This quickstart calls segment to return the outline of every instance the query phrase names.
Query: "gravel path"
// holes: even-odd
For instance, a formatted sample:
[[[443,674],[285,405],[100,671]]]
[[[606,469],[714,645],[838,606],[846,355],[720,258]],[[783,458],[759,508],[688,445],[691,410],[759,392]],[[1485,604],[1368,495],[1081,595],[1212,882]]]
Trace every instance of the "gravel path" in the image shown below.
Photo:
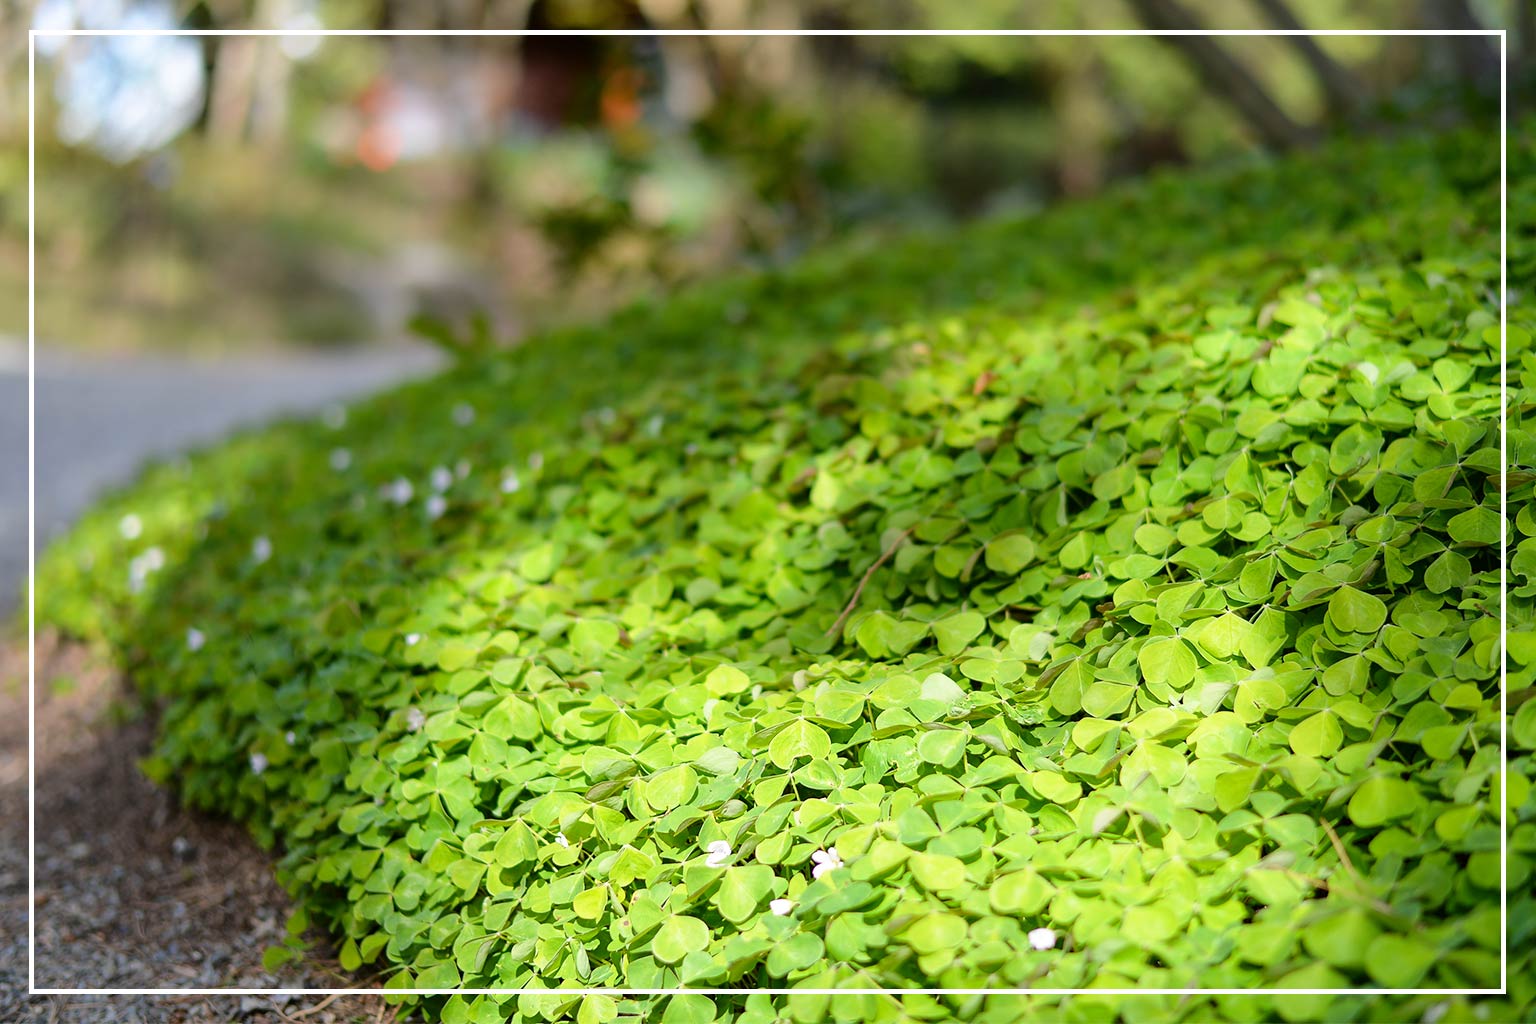
[[[321,947],[276,978],[261,968],[262,951],[279,940],[291,903],[273,879],[270,858],[238,826],[179,808],[172,795],[147,783],[134,764],[148,750],[152,729],[148,714],[122,719],[132,704],[113,675],[83,652],[39,638],[37,723],[36,980],[41,987],[330,987],[377,982],[343,975]],[[214,362],[151,357],[114,360],[40,353],[36,389],[36,505],[39,545],[66,526],[103,489],[129,481],[144,461],[215,440],[236,427],[342,400],[430,370],[439,362],[431,349],[377,349]],[[395,1018],[378,997],[27,997],[26,673],[24,640],[12,634],[0,641],[0,1022],[282,1022],[388,1021]],[[9,616],[26,572],[26,359],[24,347],[0,338],[0,620]]]
[[[153,723],[117,687],[116,677],[77,646],[59,646],[44,636],[38,644],[36,904],[36,984],[44,988],[331,987],[379,983],[341,972],[320,935],[306,960],[272,975],[260,963],[264,949],[281,941],[291,902],[274,880],[270,858],[235,824],[180,808],[171,793],[153,786],[134,766],[150,747]],[[322,996],[26,996],[27,891],[25,653],[19,644],[0,649],[0,1021],[74,1024],[238,1021],[263,1024],[300,1019],[319,1022],[394,1020],[381,998],[361,995],[322,1002]]]

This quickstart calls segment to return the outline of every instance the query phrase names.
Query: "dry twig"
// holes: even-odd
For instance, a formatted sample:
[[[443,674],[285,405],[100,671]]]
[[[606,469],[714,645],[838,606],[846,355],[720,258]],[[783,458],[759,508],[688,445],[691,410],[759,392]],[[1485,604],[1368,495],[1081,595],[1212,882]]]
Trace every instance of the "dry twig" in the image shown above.
[[[836,635],[856,607],[865,588],[873,575],[895,552],[912,532],[915,527],[908,527],[885,549],[879,557],[864,573],[847,604],[825,635],[830,637]]]

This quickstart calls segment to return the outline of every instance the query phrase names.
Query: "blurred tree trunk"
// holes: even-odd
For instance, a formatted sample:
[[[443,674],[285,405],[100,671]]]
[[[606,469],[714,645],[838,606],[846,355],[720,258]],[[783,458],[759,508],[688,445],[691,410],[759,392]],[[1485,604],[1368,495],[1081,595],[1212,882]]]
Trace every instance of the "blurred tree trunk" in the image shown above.
[[[730,71],[723,62],[716,48],[712,37],[700,35],[693,37],[699,49],[706,78],[714,99],[728,93],[733,83],[729,80]],[[703,3],[699,0],[687,0],[683,12],[686,29],[705,30],[711,28]]]
[[[1490,94],[1497,92],[1500,78],[1498,50],[1492,36],[1456,35],[1442,37],[1454,60],[1459,78],[1479,91]],[[1423,0],[1424,19],[1428,27],[1458,31],[1477,31],[1488,29],[1476,17],[1465,0]],[[1532,0],[1523,0],[1528,7]]]
[[[28,39],[27,31],[30,12],[24,4],[0,6],[0,67],[11,69],[25,65]],[[0,74],[0,129],[7,134],[25,124],[28,113],[25,106],[26,94],[14,86],[20,79],[8,73]]]
[[[259,50],[254,73],[250,134],[255,142],[268,148],[279,148],[287,135],[292,61],[277,38],[258,39]],[[265,26],[280,26],[288,22],[296,7],[293,0],[257,0],[256,9],[258,24]]]
[[[1313,133],[1294,121],[1280,108],[1254,76],[1210,36],[1171,35],[1161,37],[1166,44],[1180,51],[1197,73],[1207,89],[1234,108],[1268,148],[1279,151],[1296,147],[1310,141]],[[1194,16],[1175,0],[1128,0],[1143,24],[1154,30],[1198,29],[1202,27]]]
[[[234,143],[243,139],[249,119],[259,56],[260,37],[246,36],[232,36],[221,39],[210,87],[208,110],[208,135],[216,141]]]
[[[1108,139],[1108,122],[1111,116],[1105,103],[1100,64],[1091,50],[1073,46],[1063,56],[1051,93],[1051,100],[1058,139],[1057,184],[1062,194],[1070,196],[1090,195],[1102,188],[1106,175],[1105,151]]]
[[[250,135],[258,143],[269,148],[278,148],[285,139],[288,118],[290,82],[292,63],[274,39],[263,39],[256,73]]]
[[[1358,79],[1323,50],[1314,37],[1307,35],[1293,35],[1286,37],[1312,70],[1325,94],[1330,114],[1337,116],[1346,114],[1358,108],[1363,100],[1365,91]],[[1305,31],[1284,0],[1255,0],[1268,19],[1276,28],[1288,31]]]
[[[1536,58],[1536,0],[1513,0],[1516,10],[1515,21],[1518,59],[1523,63],[1527,63]]]

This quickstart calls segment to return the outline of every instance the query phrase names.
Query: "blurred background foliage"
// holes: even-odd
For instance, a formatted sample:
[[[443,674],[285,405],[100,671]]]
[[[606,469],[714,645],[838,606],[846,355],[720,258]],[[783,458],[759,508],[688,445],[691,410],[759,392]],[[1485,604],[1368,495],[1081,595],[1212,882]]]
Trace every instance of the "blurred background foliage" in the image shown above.
[[[85,348],[202,348],[285,344],[358,344],[397,338],[420,313],[452,323],[482,313],[502,339],[745,263],[781,261],[830,236],[873,234],[1037,207],[1167,165],[1250,158],[1340,132],[1412,130],[1429,122],[1497,114],[1497,40],[1477,37],[1172,38],[963,37],[287,37],[38,38],[38,337]],[[680,29],[1311,28],[1509,28],[1513,88],[1527,88],[1536,0],[967,0],[908,0],[862,5],[776,0],[164,0],[43,0],[0,10],[0,281],[13,299],[0,305],[0,335],[25,333],[26,28]]]

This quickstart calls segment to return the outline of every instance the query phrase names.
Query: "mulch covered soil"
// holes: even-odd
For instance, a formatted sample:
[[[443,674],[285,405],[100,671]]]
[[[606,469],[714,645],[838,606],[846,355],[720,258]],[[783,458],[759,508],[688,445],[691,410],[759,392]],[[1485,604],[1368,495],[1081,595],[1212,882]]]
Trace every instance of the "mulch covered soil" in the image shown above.
[[[263,950],[281,941],[291,901],[274,879],[270,859],[238,825],[180,808],[173,794],[145,780],[135,764],[149,750],[153,726],[149,715],[134,712],[115,675],[101,667],[83,649],[40,639],[38,644],[36,978],[39,988],[334,987],[377,985],[376,981],[343,973],[320,944],[312,956],[275,976],[262,968]],[[27,691],[25,643],[0,645],[0,1022],[301,1022],[394,1021],[396,1012],[376,996],[54,996],[27,997]]]

